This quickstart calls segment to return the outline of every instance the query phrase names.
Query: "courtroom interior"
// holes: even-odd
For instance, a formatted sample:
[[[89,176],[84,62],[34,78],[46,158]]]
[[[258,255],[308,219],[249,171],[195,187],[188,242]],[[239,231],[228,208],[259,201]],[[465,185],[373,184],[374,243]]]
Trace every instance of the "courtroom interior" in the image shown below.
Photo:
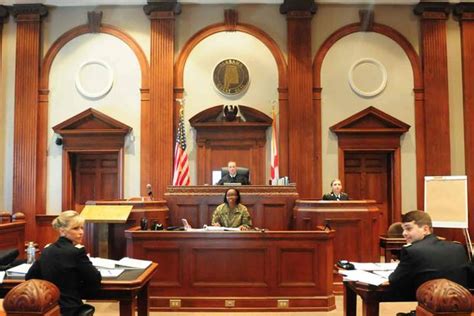
[[[390,262],[405,244],[401,231],[392,235],[393,228],[408,211],[442,208],[439,218],[448,225],[435,226],[434,232],[445,240],[461,242],[468,250],[474,232],[474,145],[474,1],[346,0],[1,0],[0,13],[0,249],[19,249],[19,259],[26,259],[25,246],[32,240],[39,256],[44,247],[58,238],[50,223],[63,211],[74,210],[86,217],[83,242],[90,256],[119,260],[125,256],[154,262],[139,273],[124,273],[118,282],[102,278],[101,293],[89,298],[97,307],[97,315],[109,315],[108,301],[119,301],[112,309],[119,315],[177,312],[325,313],[332,315],[355,315],[357,293],[364,315],[395,314],[400,305],[385,310],[378,305],[386,300],[372,288],[346,283],[334,267],[339,260],[359,262]],[[250,231],[211,231],[213,212],[223,203],[228,188],[236,188],[251,218]],[[440,309],[420,300],[406,305],[434,316]],[[24,282],[6,279],[0,286],[0,299]],[[470,316],[474,302],[471,291],[465,294],[473,303],[460,312]],[[334,180],[339,181],[336,195],[333,191]]]

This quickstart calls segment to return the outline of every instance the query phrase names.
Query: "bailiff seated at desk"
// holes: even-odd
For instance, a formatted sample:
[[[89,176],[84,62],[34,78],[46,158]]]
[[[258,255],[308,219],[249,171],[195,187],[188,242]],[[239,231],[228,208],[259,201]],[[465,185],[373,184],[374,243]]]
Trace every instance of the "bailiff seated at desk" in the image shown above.
[[[403,215],[402,221],[403,235],[408,243],[401,250],[400,261],[396,269],[389,277],[390,289],[396,297],[405,300],[416,300],[416,291],[420,285],[427,281],[440,278],[448,279],[461,285],[467,287],[469,277],[474,278],[474,276],[469,276],[467,253],[463,245],[455,242],[447,241],[438,239],[432,232],[432,222],[429,214],[422,211],[412,211]],[[404,315],[404,313],[399,313],[399,315]]]
[[[349,200],[349,197],[347,193],[342,192],[342,184],[340,180],[336,178],[337,179],[332,180],[330,186],[331,184],[331,192],[323,195],[322,199],[325,200],[331,200],[336,201],[345,200]]]
[[[40,258],[31,267],[25,277],[26,280],[33,279],[41,279],[49,281],[56,285],[60,291],[59,305],[63,316],[73,316],[82,311],[89,310],[93,313],[94,307],[87,304],[83,304],[82,300],[83,294],[90,295],[99,289],[101,282],[101,274],[92,264],[87,255],[85,248],[81,244],[84,232],[84,218],[74,211],[64,211],[52,223],[53,228],[59,231],[60,236],[58,240],[52,244],[47,245],[43,251]],[[79,314],[82,315],[93,315],[91,314]]]
[[[216,226],[238,228],[241,230],[247,230],[251,229],[252,225],[252,221],[249,213],[247,209],[244,205],[240,203],[240,193],[237,189],[231,188],[226,191],[224,198],[224,202],[217,207],[212,216],[212,220],[211,225]]]
[[[237,166],[235,161],[228,161],[227,171],[218,182],[217,185],[223,185],[229,183],[238,183],[244,185],[250,185],[250,182],[248,176],[248,169],[246,169],[246,174],[239,174]],[[225,169],[223,167],[223,173]]]

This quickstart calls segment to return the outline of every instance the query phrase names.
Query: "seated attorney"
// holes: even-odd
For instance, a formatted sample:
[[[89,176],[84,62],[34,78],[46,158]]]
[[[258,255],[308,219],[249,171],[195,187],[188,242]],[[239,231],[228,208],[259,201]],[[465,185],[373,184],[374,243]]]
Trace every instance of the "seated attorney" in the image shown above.
[[[323,195],[322,199],[325,200],[332,200],[336,201],[345,200],[349,200],[349,197],[347,193],[342,192],[342,185],[340,180],[336,178],[337,179],[332,180],[331,185],[331,192]]]
[[[252,226],[252,221],[249,213],[247,209],[244,205],[240,203],[240,193],[237,189],[231,188],[226,191],[224,198],[224,202],[217,207],[212,216],[211,226],[217,226],[239,228],[242,230],[249,230]]]
[[[64,211],[52,223],[53,228],[59,231],[60,236],[57,241],[45,247],[39,259],[32,266],[25,277],[26,280],[33,279],[42,279],[53,283],[60,289],[60,296],[59,303],[62,316],[73,316],[89,308],[93,311],[93,307],[87,304],[83,304],[82,300],[83,294],[91,294],[100,288],[101,280],[101,274],[92,264],[87,255],[85,248],[81,244],[84,233],[84,218],[74,211]]]
[[[401,250],[400,262],[395,270],[389,277],[390,288],[394,297],[411,300],[416,300],[416,291],[419,286],[427,281],[440,278],[446,278],[463,286],[468,288],[468,280],[474,277],[474,275],[470,275],[467,253],[463,245],[458,243],[438,239],[432,232],[432,222],[428,213],[416,210],[404,214],[402,219],[403,235],[408,243]]]
[[[217,185],[222,185],[226,183],[240,183],[243,185],[250,185],[249,179],[245,176],[243,175],[237,174],[237,167],[236,162],[232,161],[228,161],[228,174],[224,175],[218,182]]]

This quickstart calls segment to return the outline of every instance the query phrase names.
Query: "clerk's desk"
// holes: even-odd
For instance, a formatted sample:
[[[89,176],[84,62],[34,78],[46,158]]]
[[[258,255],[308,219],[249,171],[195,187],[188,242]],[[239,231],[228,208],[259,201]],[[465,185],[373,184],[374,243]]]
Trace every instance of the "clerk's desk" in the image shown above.
[[[152,263],[146,270],[127,270],[117,278],[108,278],[102,280],[100,290],[93,296],[84,298],[94,300],[115,300],[119,301],[120,311],[120,316],[129,316],[136,315],[134,311],[138,311],[138,316],[149,316],[149,288],[150,282],[158,267],[158,263]],[[22,278],[12,278],[6,277],[0,287],[0,297],[3,298],[10,289],[24,281]]]
[[[175,226],[182,226],[181,219],[185,218],[194,227],[200,227],[211,222],[212,214],[216,207],[223,202],[225,191],[232,187],[238,189],[241,195],[241,203],[246,206],[250,213],[253,222],[253,226],[273,230],[287,230],[292,229],[292,214],[295,200],[298,199],[298,193],[295,185],[279,186],[257,185],[231,186],[211,185],[200,185],[196,186],[168,186],[164,196],[170,210],[169,224]]]
[[[333,245],[334,231],[278,231],[212,232],[177,231],[143,231],[136,228],[125,231],[127,243],[127,256],[151,260],[160,264],[160,272],[154,276],[150,286],[150,304],[153,310],[220,311],[296,311],[326,311],[335,309],[335,298],[333,292]]]

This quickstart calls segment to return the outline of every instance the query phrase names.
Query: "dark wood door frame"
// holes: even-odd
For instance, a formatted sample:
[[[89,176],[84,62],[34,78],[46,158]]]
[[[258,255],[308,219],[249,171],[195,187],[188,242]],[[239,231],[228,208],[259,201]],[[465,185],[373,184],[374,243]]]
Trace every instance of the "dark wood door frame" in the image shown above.
[[[392,208],[391,221],[399,221],[401,217],[401,159],[400,136],[409,130],[409,125],[373,107],[369,107],[364,110],[355,114],[348,118],[330,127],[331,131],[337,134],[338,138],[338,168],[339,176],[343,178],[345,173],[344,161],[346,152],[368,152],[391,153],[391,181],[392,199],[391,204]]]
[[[120,199],[122,199],[124,195],[124,169],[123,164],[124,158],[124,154],[123,147],[119,149],[89,150],[83,150],[65,149],[63,150],[62,161],[62,206],[63,210],[74,209],[75,204],[74,187],[74,167],[71,162],[74,155],[81,154],[111,154],[116,153],[118,160],[118,168],[119,172],[118,174],[119,190],[118,194]]]

